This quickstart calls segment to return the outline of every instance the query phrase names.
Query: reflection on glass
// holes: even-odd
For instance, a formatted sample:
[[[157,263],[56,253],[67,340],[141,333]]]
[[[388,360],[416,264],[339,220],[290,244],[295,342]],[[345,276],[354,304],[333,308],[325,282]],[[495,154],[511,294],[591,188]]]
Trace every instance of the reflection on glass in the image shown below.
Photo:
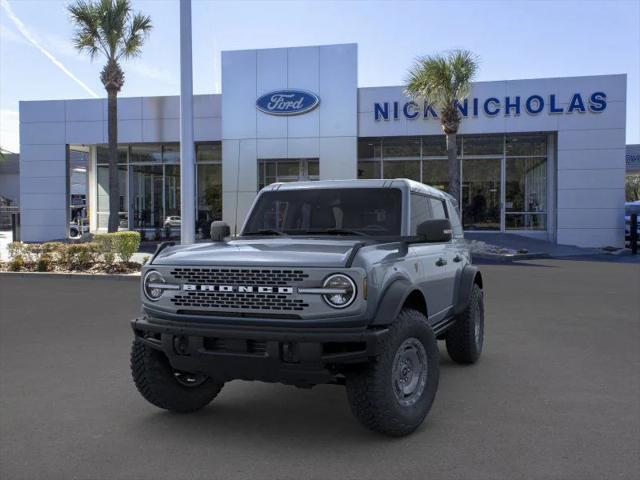
[[[508,230],[546,230],[546,214],[506,214],[505,219],[505,228]]]
[[[398,137],[396,138],[393,137],[389,138],[383,138],[382,143],[382,151],[384,159],[393,159],[397,158],[399,159],[420,158],[420,149],[421,151],[420,143],[421,141],[419,137]]]
[[[199,164],[197,167],[197,207],[196,232],[201,233],[204,237],[208,234],[211,221],[222,220],[222,176],[221,172],[222,168],[221,164]]]
[[[97,165],[97,206],[98,228],[108,228],[109,206],[109,167],[106,165]],[[128,228],[128,210],[127,165],[118,165],[118,172],[119,206],[119,228]]]
[[[357,167],[358,179],[377,179],[381,178],[381,165],[380,161],[359,161]]]
[[[381,147],[382,139],[378,138],[360,138],[358,141],[358,159],[380,159],[381,155]]]
[[[165,191],[165,206],[164,217],[175,216],[180,217],[180,165],[165,165],[165,175],[164,179]]]
[[[319,179],[319,158],[304,159],[262,159],[258,160],[258,190],[272,183],[281,182],[286,182],[305,181],[310,180],[314,181]]]
[[[547,137],[543,134],[515,134],[506,136],[506,156],[545,156],[547,152]]]
[[[463,135],[463,156],[478,155],[502,155],[504,146],[504,135]]]
[[[163,207],[162,203],[163,187],[163,169],[162,165],[133,165],[131,168],[131,185],[133,226],[138,229],[149,228],[161,228],[163,223]]]
[[[537,230],[546,228],[546,215],[528,215],[528,213],[546,213],[547,177],[546,173],[547,167],[546,158],[535,157],[531,158],[506,158],[505,206],[505,229],[532,229]]]
[[[420,160],[396,160],[394,161],[385,161],[383,171],[385,179],[406,178],[417,181],[421,181],[420,176]]]
[[[463,168],[462,199],[463,225],[466,230],[500,230],[500,181],[501,159],[463,159]]]
[[[198,163],[205,162],[219,162],[222,160],[221,147],[221,142],[210,144],[198,144],[196,147],[196,160]]]
[[[444,191],[447,191],[449,185],[448,166],[448,160],[425,160],[423,163],[423,176],[422,183]]]
[[[130,163],[143,162],[155,162],[160,163],[162,160],[162,146],[158,144],[140,144],[136,145],[131,145],[130,159]]]

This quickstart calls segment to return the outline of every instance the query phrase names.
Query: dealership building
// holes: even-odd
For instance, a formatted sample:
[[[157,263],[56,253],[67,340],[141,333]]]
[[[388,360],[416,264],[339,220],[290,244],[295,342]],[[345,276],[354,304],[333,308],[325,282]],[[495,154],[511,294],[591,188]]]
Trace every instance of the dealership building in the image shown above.
[[[206,232],[209,221],[223,219],[237,232],[259,189],[268,183],[304,180],[370,178],[410,178],[445,190],[448,182],[445,143],[437,112],[429,103],[408,98],[400,86],[358,88],[357,44],[334,45],[222,52],[222,94],[194,95],[193,104],[196,176],[193,200],[197,232]],[[461,210],[466,231],[498,231],[535,237],[562,244],[586,246],[624,245],[626,74],[596,76],[474,82],[469,98],[458,106],[463,119],[458,137],[458,153],[461,165]],[[91,231],[105,230],[108,218],[107,99],[21,101],[20,105],[20,185],[21,237],[25,242],[66,238],[74,204],[70,186],[71,170],[79,158],[86,158],[86,211]],[[158,234],[170,216],[180,217],[180,125],[179,96],[120,98],[118,104],[120,227]]]

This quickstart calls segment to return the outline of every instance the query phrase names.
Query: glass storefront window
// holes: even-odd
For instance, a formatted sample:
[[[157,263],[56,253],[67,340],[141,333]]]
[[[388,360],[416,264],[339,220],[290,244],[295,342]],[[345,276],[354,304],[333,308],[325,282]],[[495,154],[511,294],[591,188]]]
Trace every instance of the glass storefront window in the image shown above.
[[[178,143],[173,145],[164,145],[162,149],[162,159],[163,163],[180,163],[180,148]]]
[[[528,158],[507,158],[505,164],[506,168],[505,193],[505,229],[532,229],[537,230],[546,228],[546,215],[541,215],[546,213],[547,185],[547,159],[540,157],[532,157]],[[538,215],[529,215],[534,212]]]
[[[109,164],[108,146],[98,145],[96,148],[97,164]],[[118,164],[126,164],[128,155],[128,148],[125,146],[118,146]]]
[[[357,171],[358,179],[377,179],[381,178],[381,172],[380,174],[381,166],[381,161],[359,161],[357,167]]]
[[[281,182],[308,181],[309,180],[314,181],[319,179],[319,159],[258,159],[258,190],[272,183]]]
[[[211,221],[222,220],[222,164],[197,164],[197,207],[196,232],[201,233],[204,237],[208,235]]]
[[[382,140],[378,138],[360,138],[358,141],[358,160],[375,159],[381,159],[381,146]]]
[[[222,160],[221,143],[216,143],[214,144],[198,144],[196,147],[196,159],[197,163],[208,162],[221,162]]]
[[[546,135],[542,134],[520,134],[516,135],[506,135],[506,156],[547,156],[547,144]]]
[[[98,228],[108,228],[109,206],[109,169],[108,165],[97,165],[97,212]],[[120,199],[119,202],[119,213],[120,223],[119,228],[128,228],[128,193],[127,170],[127,165],[118,165],[118,186]]]
[[[395,160],[393,161],[385,161],[383,165],[383,170],[384,178],[388,179],[399,178],[405,178],[417,181],[421,181],[420,166],[420,160]]]
[[[423,160],[422,179],[422,183],[444,191],[447,191],[449,185],[448,166],[448,160]]]
[[[394,137],[390,138],[383,138],[382,143],[382,155],[384,159],[411,159],[413,158],[420,159],[421,141],[419,137]]]
[[[501,193],[500,189],[501,179],[501,159],[463,159],[462,204],[462,218],[464,230],[499,230],[501,225],[501,213],[500,209]]]
[[[438,136],[428,136],[422,137],[422,156],[446,156],[446,139],[444,135]],[[458,137],[458,143],[460,143],[460,137]],[[460,150],[458,147],[458,153]]]
[[[142,163],[155,162],[160,163],[162,160],[162,146],[158,144],[138,144],[134,145],[131,145],[130,152],[130,163]]]
[[[463,156],[480,155],[502,155],[504,146],[504,135],[466,135],[461,138],[463,138]]]
[[[133,217],[132,226],[136,229],[154,229],[162,227],[163,219],[163,165],[131,165],[131,192],[132,198],[131,213]]]

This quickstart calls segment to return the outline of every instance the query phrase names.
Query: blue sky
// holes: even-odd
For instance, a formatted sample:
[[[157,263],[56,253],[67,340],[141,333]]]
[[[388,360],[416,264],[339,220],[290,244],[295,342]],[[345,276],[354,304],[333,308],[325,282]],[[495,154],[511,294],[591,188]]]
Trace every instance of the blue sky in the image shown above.
[[[401,85],[407,68],[416,56],[456,48],[468,48],[480,56],[481,64],[478,80],[494,80],[581,75],[627,73],[627,143],[640,143],[640,1],[533,1],[395,2],[375,1],[301,1],[271,2],[193,0],[194,93],[220,92],[220,51],[225,50],[355,42],[359,44],[359,86]],[[90,92],[105,96],[99,78],[102,61],[93,62],[74,51],[70,41],[72,29],[64,8],[70,1],[44,0],[1,0],[13,14],[0,7],[0,145],[15,152],[18,141],[18,100],[81,98],[90,97]],[[154,28],[141,57],[125,64],[126,82],[121,95],[130,96],[179,94],[178,0],[133,0],[134,8],[152,16]],[[33,40],[50,52],[48,57],[34,45]],[[22,31],[16,25],[16,20],[22,23]]]

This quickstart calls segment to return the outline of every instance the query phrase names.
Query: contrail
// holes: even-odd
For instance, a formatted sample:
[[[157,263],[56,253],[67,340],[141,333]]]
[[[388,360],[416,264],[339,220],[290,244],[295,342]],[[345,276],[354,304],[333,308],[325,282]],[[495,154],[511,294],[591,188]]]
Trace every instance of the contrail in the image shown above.
[[[101,97],[97,94],[71,72],[52,54],[40,44],[38,40],[34,37],[24,23],[16,16],[11,7],[8,0],[0,0],[0,5],[4,8],[9,18],[20,32],[30,43],[44,54],[48,59],[88,93],[95,98],[99,98]]]

